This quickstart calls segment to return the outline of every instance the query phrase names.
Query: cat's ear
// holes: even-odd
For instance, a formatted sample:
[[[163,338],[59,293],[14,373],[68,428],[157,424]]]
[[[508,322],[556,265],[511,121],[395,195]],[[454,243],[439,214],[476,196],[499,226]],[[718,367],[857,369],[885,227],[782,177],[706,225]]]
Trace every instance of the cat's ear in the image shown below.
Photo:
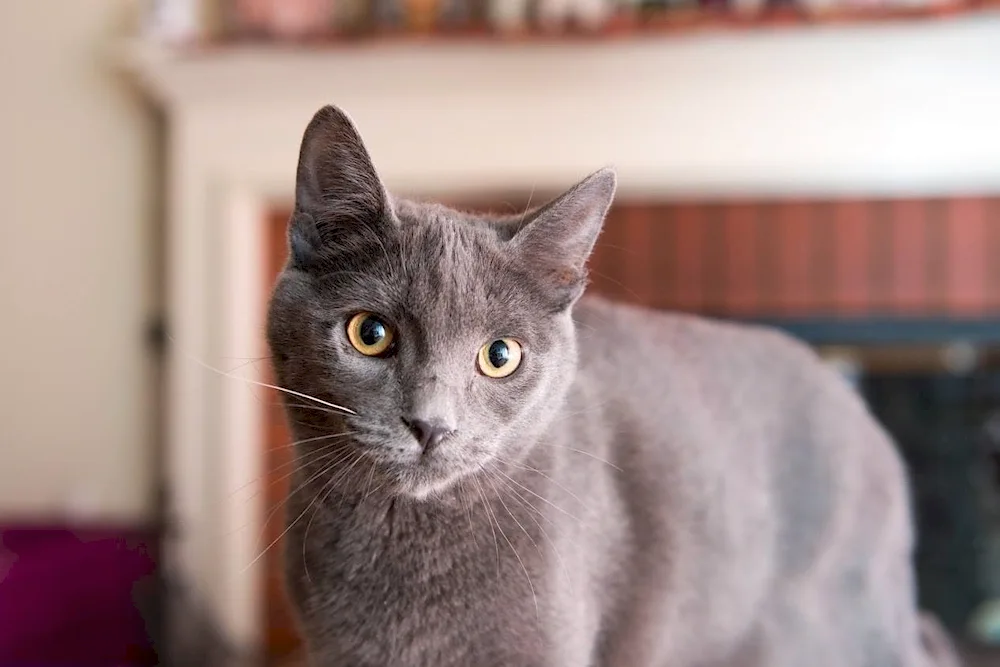
[[[558,197],[538,209],[521,222],[508,229],[511,245],[519,260],[533,272],[540,272],[541,276],[557,293],[566,306],[570,305],[582,294],[586,281],[586,264],[602,228],[603,222],[613,200],[616,188],[616,175],[612,168],[605,168],[592,174]]]
[[[389,196],[376,171],[357,129],[345,113],[333,106],[325,106],[315,114],[304,133],[300,149],[295,192],[295,205],[289,231],[291,260],[294,265],[304,269],[314,262],[323,248],[343,240],[346,235],[357,234],[364,227],[378,234],[391,218],[391,205]]]

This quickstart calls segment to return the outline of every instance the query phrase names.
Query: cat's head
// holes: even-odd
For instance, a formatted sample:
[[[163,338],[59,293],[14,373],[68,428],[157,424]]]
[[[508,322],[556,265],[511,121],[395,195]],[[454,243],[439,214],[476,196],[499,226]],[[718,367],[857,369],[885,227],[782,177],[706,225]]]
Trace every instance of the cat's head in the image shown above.
[[[317,113],[304,134],[298,166],[295,207],[289,230],[290,258],[274,292],[269,313],[268,335],[279,383],[286,389],[350,409],[356,414],[336,415],[320,403],[292,396],[286,403],[297,438],[320,438],[301,447],[317,449],[332,441],[322,437],[348,431],[342,441],[374,463],[385,487],[421,498],[490,463],[513,460],[552,419],[573,380],[577,359],[571,310],[586,283],[585,266],[615,192],[615,176],[609,169],[596,172],[556,199],[523,215],[488,217],[390,197],[380,180],[353,124],[341,111],[328,106]]]

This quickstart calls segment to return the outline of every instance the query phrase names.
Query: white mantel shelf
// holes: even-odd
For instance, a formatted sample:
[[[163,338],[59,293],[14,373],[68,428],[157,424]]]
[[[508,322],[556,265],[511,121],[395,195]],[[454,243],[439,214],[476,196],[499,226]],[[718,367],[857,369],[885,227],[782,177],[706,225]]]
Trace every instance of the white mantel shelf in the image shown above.
[[[200,363],[238,370],[243,379],[261,379],[261,369],[238,360],[265,357],[262,336],[267,295],[261,275],[267,209],[289,203],[300,137],[311,115],[323,104],[337,103],[355,119],[388,186],[396,192],[456,197],[489,192],[557,191],[606,163],[618,168],[621,196],[863,196],[1000,192],[1000,15],[979,16],[914,24],[802,28],[590,44],[542,45],[409,43],[309,51],[239,48],[188,56],[139,43],[124,46],[118,60],[165,111],[168,125],[167,234],[168,327],[173,339],[169,352],[166,438],[170,512],[180,526],[166,546],[167,567],[198,591],[233,644],[251,650],[261,640],[264,597],[257,539],[265,511],[253,481],[264,474],[262,402],[244,383],[219,377]],[[183,622],[184,609],[171,611]]]
[[[211,129],[214,139],[231,143],[233,160],[243,160],[249,134],[255,152],[265,151],[285,167],[285,177],[272,186],[288,187],[300,133],[311,114],[324,103],[338,104],[355,118],[390,186],[410,191],[455,193],[486,188],[562,187],[590,169],[610,164],[619,168],[623,190],[644,194],[905,194],[1000,189],[1000,15],[990,13],[937,21],[911,23],[791,28],[597,43],[537,44],[407,42],[311,50],[269,47],[233,47],[183,55],[135,44],[126,49],[124,61],[156,99],[181,116],[226,117]]]

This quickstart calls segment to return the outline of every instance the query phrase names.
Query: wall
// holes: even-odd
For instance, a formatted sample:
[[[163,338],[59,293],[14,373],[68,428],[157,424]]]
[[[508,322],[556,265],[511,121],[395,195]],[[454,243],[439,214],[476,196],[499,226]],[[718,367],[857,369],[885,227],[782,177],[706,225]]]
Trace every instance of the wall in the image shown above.
[[[137,96],[115,72],[106,51],[124,30],[133,3],[126,0],[4,0],[0,5],[0,76],[4,101],[0,108],[2,182],[0,232],[0,376],[4,383],[0,391],[0,520],[41,520],[73,509],[100,521],[129,521],[147,516],[151,505],[152,441],[152,371],[142,334],[154,296],[151,267],[153,260],[154,133],[150,117]]]

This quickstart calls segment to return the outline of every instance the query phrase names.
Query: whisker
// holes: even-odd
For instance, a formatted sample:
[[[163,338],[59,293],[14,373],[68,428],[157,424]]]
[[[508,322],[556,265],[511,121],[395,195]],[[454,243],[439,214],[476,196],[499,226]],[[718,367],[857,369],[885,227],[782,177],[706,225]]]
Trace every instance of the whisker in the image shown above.
[[[308,535],[312,524],[322,505],[340,482],[345,479],[354,466],[363,458],[363,454],[359,453],[358,458],[339,475],[328,481],[317,495],[317,499],[322,492],[323,497],[319,504],[313,512],[306,526],[302,542],[302,560],[305,573],[309,582],[312,582],[306,558],[306,548],[308,541]],[[310,505],[315,504],[315,499]]]
[[[609,400],[600,401],[583,409],[576,410],[558,415],[557,417],[550,422],[550,424],[555,424],[577,416],[594,413],[596,409],[604,407],[613,403],[614,399],[607,399]]]
[[[306,556],[306,548],[308,540],[308,534],[312,524],[319,510],[318,506],[311,516],[306,528],[302,543],[302,564],[308,581],[311,585],[312,579],[308,567]],[[323,496],[322,504],[333,490],[333,477],[322,486],[316,497]]]
[[[592,332],[597,332],[597,328],[591,325],[581,321],[573,317],[573,321],[576,326],[584,328]]]
[[[564,445],[559,445],[552,443],[539,442],[537,444],[545,446],[563,449],[570,451],[575,452],[607,465],[619,472],[624,472],[620,467],[589,452]]]
[[[266,530],[268,524],[275,513],[295,495],[308,487],[311,482],[328,472],[348,459],[351,453],[350,449],[338,450],[329,454],[331,458],[339,453],[342,456],[332,463],[326,466],[311,476],[297,487],[286,495],[284,499],[277,504],[267,515],[264,522],[261,534],[258,538],[258,544],[261,540]]]
[[[588,509],[586,504],[573,492],[568,488],[556,480],[539,469],[512,461],[504,459],[498,456],[494,456],[495,459],[507,465],[529,472],[537,474],[549,481],[577,501],[584,509]]]
[[[370,490],[367,495],[364,496],[363,501],[365,501],[379,490],[385,486],[386,482],[384,481],[378,485],[373,489]]]
[[[251,567],[257,562],[276,544],[286,535],[305,514],[308,510],[312,508],[320,497],[318,492],[315,497],[299,515],[283,530],[281,534],[266,547],[244,570],[244,572]]]
[[[284,474],[280,477],[272,481],[267,485],[270,487],[275,485],[294,475],[298,468],[311,465],[331,457],[341,452],[347,451],[342,443],[330,443],[321,447],[315,451],[308,452],[301,458],[293,459],[270,470],[269,473],[276,472],[290,466],[295,466],[292,470]],[[250,498],[254,497],[260,492],[259,488]]]
[[[568,512],[551,501],[535,492],[511,477],[502,470],[498,469],[495,471],[525,491],[541,500],[555,509],[578,522],[580,522],[580,519]]]
[[[543,511],[535,506],[525,499],[523,495],[506,479],[502,479],[499,475],[502,472],[498,468],[494,472],[498,474],[496,478],[500,482],[504,483],[511,493],[515,494],[525,502],[529,508],[535,512],[540,517],[554,526],[557,526],[556,522]]]
[[[488,477],[487,480],[499,499],[501,504],[532,544],[538,551],[540,555],[544,556],[544,553],[532,537],[513,513],[506,504],[502,496],[499,492],[498,487],[494,484],[494,480]],[[496,479],[499,480],[498,476]]]
[[[520,219],[518,223],[518,227],[520,228],[527,214],[530,209],[530,205],[535,191],[535,185],[533,184],[524,210],[521,215]]]
[[[368,490],[366,492],[363,496],[362,501],[366,500],[370,494],[371,486],[374,480],[375,465],[373,461],[370,466],[368,478],[365,486]]]
[[[307,462],[301,459],[294,458],[282,464],[273,467],[268,470],[265,476],[272,474],[290,466],[302,463],[312,463],[323,458],[318,454],[329,453],[330,448],[342,445],[344,443],[332,442],[324,444],[314,451],[309,451],[306,456],[315,457]],[[264,451],[271,452],[281,450],[311,441],[323,438],[336,438],[355,434],[352,431],[331,436],[323,436],[320,438],[312,438],[285,446],[269,449]],[[260,481],[264,476],[260,476],[246,482],[230,493],[230,497],[239,493],[251,485]],[[294,473],[294,471],[271,482],[268,486],[272,486]],[[259,492],[259,490],[254,492],[247,500],[254,498]]]
[[[504,539],[510,547],[521,567],[526,577],[529,587],[531,591],[536,612],[536,618],[540,616],[537,597],[534,587],[527,569],[523,561],[512,542],[507,536],[498,520],[497,527]],[[496,488],[491,484],[493,490],[501,504],[510,515],[510,512]],[[521,525],[511,513],[511,516],[519,526]],[[484,481],[491,483],[487,474]],[[522,530],[525,529],[521,526]]]
[[[478,479],[474,477],[472,479],[482,500],[489,524],[494,538],[496,553],[497,575],[497,580],[500,581],[500,565],[499,546],[496,534],[491,517],[491,508],[480,483]]]
[[[267,452],[274,452],[288,449],[324,439],[350,436],[357,435],[359,431],[346,431],[341,433],[312,437],[292,442],[286,445],[282,445],[264,450]]]
[[[348,414],[357,415],[357,412],[349,408],[325,401],[316,397],[293,390],[275,385],[237,376],[230,372],[226,372],[212,366],[184,352],[180,352],[186,356],[195,363],[224,377],[245,382],[246,383],[282,392],[291,395],[318,403],[337,410],[340,410]],[[176,343],[171,335],[170,340]]]
[[[256,364],[264,360],[269,359],[272,357],[251,358],[223,357],[234,361],[241,361],[243,362],[229,371],[231,373],[244,368],[248,366],[253,365],[255,369],[257,368]]]
[[[339,411],[330,409],[320,405],[312,405],[297,403],[281,404],[283,403],[272,403],[273,406],[283,408],[293,408],[319,411],[326,414],[341,415],[344,414]]]
[[[530,512],[527,516],[532,520],[541,532],[543,536],[549,543],[559,563],[565,577],[568,583],[573,583],[567,566],[553,539],[538,520]],[[544,513],[539,510],[520,494],[517,489],[509,485],[509,483],[498,477],[497,480],[504,484],[508,490],[513,494],[514,498],[520,502],[528,509],[536,513],[541,517],[552,521]]]
[[[632,298],[635,302],[639,303],[643,302],[641,298],[632,288],[618,280],[602,273],[592,267],[588,268],[589,272],[617,286],[628,296]]]
[[[471,502],[464,493],[459,492],[459,496],[463,506],[464,511],[468,520],[470,531],[473,538],[474,545],[478,548],[478,543],[476,535],[476,531],[474,526],[471,508]]]

